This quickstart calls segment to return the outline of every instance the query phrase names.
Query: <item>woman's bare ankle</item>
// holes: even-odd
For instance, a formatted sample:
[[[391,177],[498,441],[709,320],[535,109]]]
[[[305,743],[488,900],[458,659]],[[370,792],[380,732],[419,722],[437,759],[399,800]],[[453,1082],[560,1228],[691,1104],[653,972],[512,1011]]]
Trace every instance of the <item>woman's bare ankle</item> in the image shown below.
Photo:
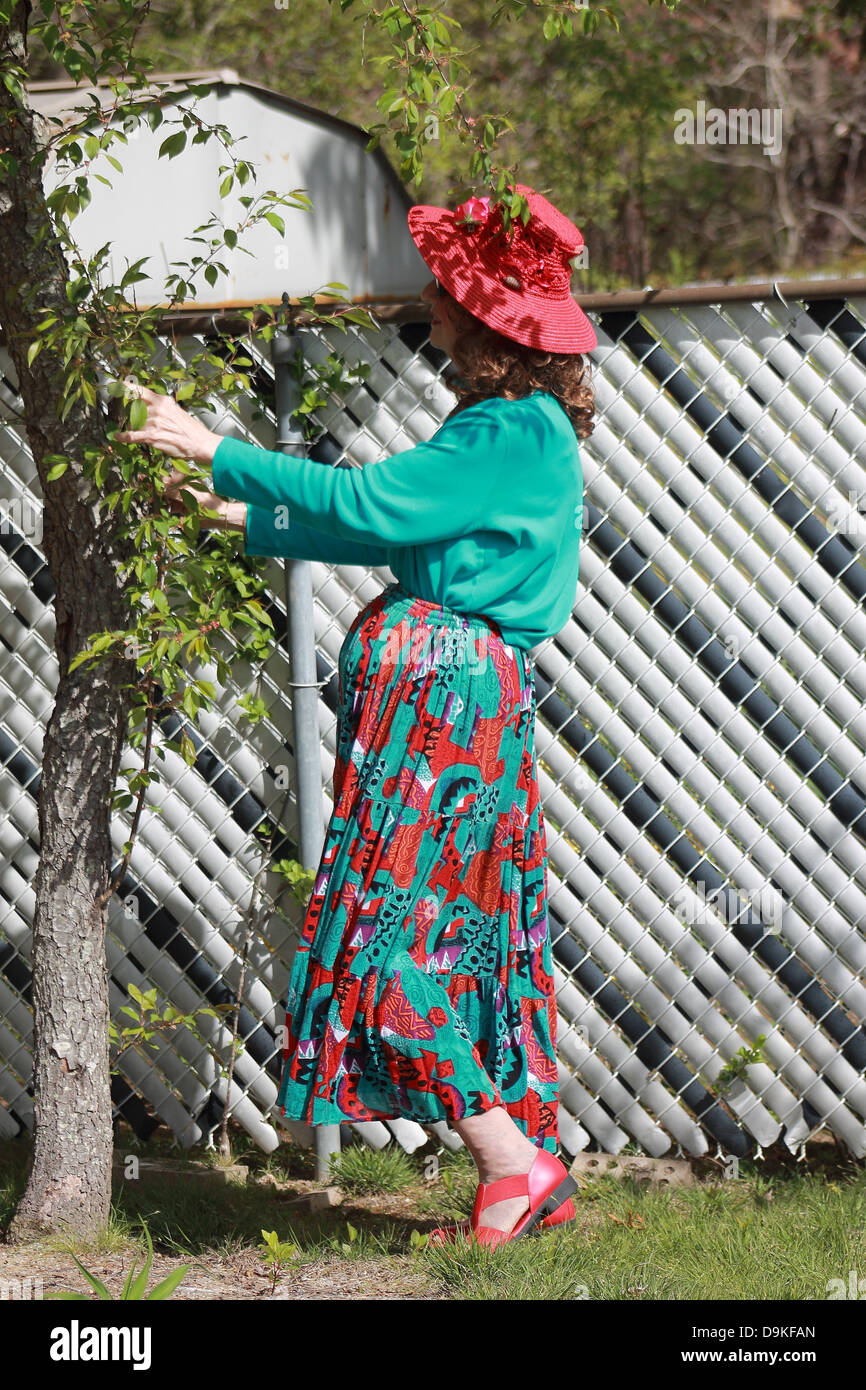
[[[470,1150],[479,1173],[479,1181],[485,1184],[513,1175],[528,1172],[538,1152],[537,1147],[521,1131],[503,1107],[495,1107],[481,1115],[453,1125]]]
[[[533,1145],[528,1149],[521,1149],[495,1159],[478,1166],[479,1183],[486,1185],[500,1180],[506,1177],[529,1172],[538,1153],[538,1149]]]

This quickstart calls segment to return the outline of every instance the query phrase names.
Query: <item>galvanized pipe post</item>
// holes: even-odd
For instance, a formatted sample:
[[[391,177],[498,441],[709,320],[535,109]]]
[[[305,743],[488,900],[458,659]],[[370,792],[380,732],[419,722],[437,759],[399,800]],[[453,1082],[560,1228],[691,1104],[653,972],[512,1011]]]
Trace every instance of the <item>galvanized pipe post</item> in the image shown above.
[[[298,858],[303,868],[318,869],[324,840],[317,678],[310,561],[285,558],[285,586],[289,656],[296,799],[298,822]],[[302,431],[291,419],[300,397],[298,384],[290,370],[300,345],[297,333],[279,329],[271,339],[271,355],[274,368],[278,450],[297,457],[306,455],[306,442]],[[340,1124],[313,1126],[317,1180],[324,1181],[329,1176],[330,1154],[340,1151]]]

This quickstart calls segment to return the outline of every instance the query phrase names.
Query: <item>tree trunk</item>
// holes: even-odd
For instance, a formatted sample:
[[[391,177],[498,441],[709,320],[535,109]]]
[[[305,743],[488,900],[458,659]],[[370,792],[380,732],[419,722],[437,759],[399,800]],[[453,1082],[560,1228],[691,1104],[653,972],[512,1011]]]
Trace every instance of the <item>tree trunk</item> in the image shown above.
[[[60,423],[61,365],[44,351],[28,369],[26,357],[34,326],[51,306],[69,314],[64,288],[69,275],[61,248],[52,236],[43,194],[34,114],[0,84],[0,142],[18,161],[16,176],[0,170],[0,324],[16,370],[28,437],[44,496],[43,546],[54,587],[59,684],[45,740],[39,801],[40,861],[35,880],[33,955],[35,1133],[27,1184],[8,1237],[13,1240],[60,1228],[93,1233],[106,1225],[110,1210],[112,1134],[108,1045],[109,1012],[104,912],[97,901],[108,885],[111,861],[110,804],[128,725],[129,693],[117,688],[130,677],[127,662],[114,661],[69,673],[69,662],[95,631],[129,626],[129,610],[116,570],[122,555],[113,537],[112,514],[95,512],[95,484],[82,476],[83,447],[105,445],[104,421],[80,401]],[[8,25],[0,25],[0,55],[25,65],[28,5],[20,3]],[[46,454],[68,454],[71,463],[63,476],[47,484]],[[38,230],[48,230],[44,242],[36,244]]]

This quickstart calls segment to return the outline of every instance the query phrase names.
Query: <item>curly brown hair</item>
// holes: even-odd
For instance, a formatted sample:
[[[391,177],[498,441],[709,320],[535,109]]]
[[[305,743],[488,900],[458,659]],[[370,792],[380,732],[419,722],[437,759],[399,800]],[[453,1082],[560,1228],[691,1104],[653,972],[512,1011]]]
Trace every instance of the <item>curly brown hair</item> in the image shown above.
[[[494,396],[516,399],[524,397],[536,390],[548,392],[556,398],[567,414],[579,439],[587,439],[593,431],[594,392],[590,383],[591,362],[586,355],[548,352],[520,344],[491,328],[453,299],[459,334],[452,353],[452,362],[460,377],[448,383],[459,399],[451,414],[455,414],[471,405]]]

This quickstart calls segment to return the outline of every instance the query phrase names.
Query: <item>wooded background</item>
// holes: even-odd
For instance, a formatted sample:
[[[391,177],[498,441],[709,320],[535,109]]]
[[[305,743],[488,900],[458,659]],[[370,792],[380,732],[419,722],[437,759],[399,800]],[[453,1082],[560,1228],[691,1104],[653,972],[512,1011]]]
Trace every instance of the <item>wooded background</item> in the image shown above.
[[[795,0],[684,0],[674,12],[641,0],[618,0],[604,7],[619,16],[620,30],[602,22],[594,35],[546,42],[516,22],[502,22],[491,38],[488,9],[480,0],[450,0],[443,8],[461,22],[471,66],[473,112],[505,112],[516,127],[499,148],[502,159],[519,161],[519,176],[548,195],[579,224],[587,239],[590,264],[578,272],[575,289],[598,290],[758,276],[857,275],[866,270],[866,0],[810,3]],[[153,6],[142,28],[138,52],[154,61],[158,72],[232,67],[241,75],[360,125],[371,125],[382,78],[374,58],[386,51],[374,26],[368,26],[362,64],[359,17],[321,0],[226,0],[166,0]],[[776,160],[754,145],[682,145],[674,142],[675,111],[701,101],[714,108],[782,108],[784,143]],[[467,154],[457,134],[443,126],[440,139],[427,150],[423,182],[411,192],[419,201],[442,202],[465,173]],[[34,66],[33,79],[65,75],[43,60]],[[393,136],[382,143],[395,165]]]

